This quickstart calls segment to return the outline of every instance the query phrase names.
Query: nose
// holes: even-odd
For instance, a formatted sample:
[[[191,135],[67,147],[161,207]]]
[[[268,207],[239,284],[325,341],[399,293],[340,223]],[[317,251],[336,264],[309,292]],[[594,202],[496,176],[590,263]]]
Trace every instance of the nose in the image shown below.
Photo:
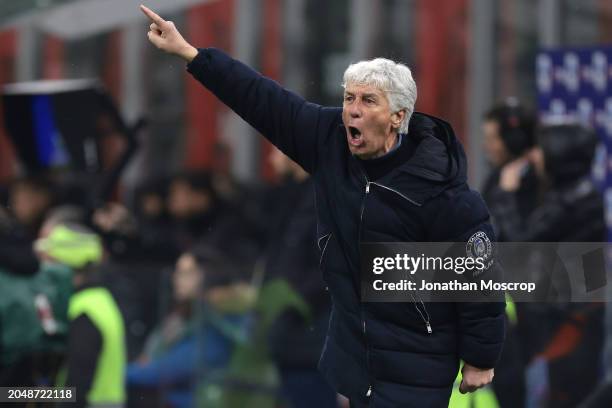
[[[354,119],[356,118],[360,118],[362,115],[362,113],[358,106],[358,104],[353,104],[347,107],[348,111],[350,117]]]

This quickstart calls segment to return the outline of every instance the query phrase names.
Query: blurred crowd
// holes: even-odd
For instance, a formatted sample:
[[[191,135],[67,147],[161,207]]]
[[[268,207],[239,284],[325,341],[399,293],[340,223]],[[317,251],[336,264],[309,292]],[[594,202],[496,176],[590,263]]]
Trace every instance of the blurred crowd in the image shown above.
[[[481,190],[489,209],[499,242],[605,242],[606,229],[602,196],[599,188],[602,182],[594,177],[595,157],[600,140],[594,131],[577,125],[564,124],[548,126],[538,124],[535,115],[515,100],[511,99],[487,111],[483,119],[484,149],[492,169]],[[603,379],[604,317],[605,304],[599,303],[569,303],[565,302],[513,303],[511,298],[507,298],[508,331],[502,357],[497,366],[493,389],[501,407],[608,407],[611,401],[603,402],[604,392],[594,390]],[[536,271],[548,270],[551,266],[535,254],[524,251],[516,256],[520,267]]]
[[[90,185],[70,185],[55,174],[27,174],[2,187],[0,216],[0,386],[66,385],[78,387],[77,406],[186,407],[339,407],[343,403],[316,371],[329,315],[329,299],[319,271],[313,191],[308,175],[276,149],[268,157],[279,182],[266,186],[243,186],[225,172],[184,172],[147,181],[133,191],[119,191],[102,206],[89,206]],[[599,139],[593,131],[576,125],[541,126],[533,113],[513,99],[490,109],[483,117],[484,148],[492,170],[480,190],[488,205],[499,242],[604,242],[606,234],[602,196],[592,170]],[[604,362],[606,303],[514,303],[508,298],[508,334],[502,357],[496,369],[493,387],[465,396],[454,393],[450,407],[518,408],[611,406],[605,373],[612,371]],[[524,258],[525,267],[538,268],[537,259]]]
[[[328,321],[329,301],[318,269],[315,236],[313,189],[306,173],[276,149],[268,157],[279,182],[267,186],[246,188],[221,172],[182,172],[169,177],[146,181],[131,194],[131,202],[121,201],[122,193],[99,208],[88,207],[90,186],[67,184],[58,174],[33,174],[18,178],[7,184],[0,213],[0,274],[2,296],[0,302],[0,384],[8,386],[64,385],[90,391],[77,393],[78,407],[101,403],[111,406],[151,407],[156,406],[187,407],[196,406],[277,407],[279,402],[295,407],[336,406],[336,395],[315,370]]]

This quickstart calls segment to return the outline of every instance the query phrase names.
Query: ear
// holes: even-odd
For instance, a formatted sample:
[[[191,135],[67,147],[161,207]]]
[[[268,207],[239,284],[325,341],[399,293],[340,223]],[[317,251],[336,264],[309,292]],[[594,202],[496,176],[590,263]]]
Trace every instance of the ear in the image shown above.
[[[402,122],[406,116],[406,111],[407,110],[403,109],[402,110],[395,112],[391,115],[392,127],[396,129],[400,128]]]

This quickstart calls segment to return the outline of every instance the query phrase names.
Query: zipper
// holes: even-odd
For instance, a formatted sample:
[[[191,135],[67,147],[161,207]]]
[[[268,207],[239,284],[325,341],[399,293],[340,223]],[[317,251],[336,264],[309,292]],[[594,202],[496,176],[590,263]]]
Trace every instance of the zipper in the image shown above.
[[[322,240],[323,240],[332,234],[330,233],[324,235],[318,239],[317,243],[319,250],[322,250],[321,245],[320,245]]]
[[[323,239],[327,238],[325,242],[325,244],[322,250],[321,256],[320,257],[319,266],[321,266],[323,258],[324,258],[325,252],[330,239],[331,239],[332,233],[329,233],[320,238],[319,239],[317,243],[318,246],[321,251],[321,249],[320,244]]]
[[[361,172],[364,178],[366,183],[365,188],[365,194],[363,199],[361,203],[360,216],[359,226],[358,233],[358,247],[362,240],[362,234],[363,220],[365,208],[366,199],[370,192],[370,184],[373,184],[372,183],[368,178],[366,173],[361,169],[361,165],[359,164],[358,164]]]
[[[370,185],[371,183],[368,178],[366,173],[363,170],[359,164],[358,164],[361,172],[364,178],[366,183],[365,188],[365,194],[362,201],[361,206],[359,225],[358,232],[358,249],[360,253],[360,244],[362,240],[363,219],[364,219],[365,206],[367,198],[370,192]],[[371,382],[370,373],[370,353],[369,346],[367,338],[367,333],[366,322],[363,309],[363,305],[360,301],[360,314],[362,322],[363,330],[363,335],[366,351],[366,365],[369,377]],[[372,390],[372,385],[370,384],[366,393],[366,397],[370,397]]]
[[[362,201],[361,209],[360,213],[359,234],[358,240],[359,245],[361,242],[362,234],[362,230],[363,218],[365,207],[365,202],[367,198],[367,196],[370,192],[370,184],[373,182],[368,181],[367,176],[366,178],[365,195],[363,200]]]
[[[421,206],[420,204],[401,193],[393,189],[378,183],[369,180],[366,173],[360,168],[361,172],[364,177],[366,183],[365,188],[365,194],[361,206],[359,227],[358,234],[358,245],[360,245],[362,238],[362,230],[366,199],[370,192],[370,186],[373,184],[397,194],[414,205]],[[427,332],[429,335],[433,332],[431,327],[429,315],[421,298],[419,296],[419,301],[424,311],[420,310],[416,301],[413,296],[414,304],[419,314],[425,323]],[[369,361],[370,357],[370,352],[367,337],[367,329],[363,311],[363,307],[360,303],[361,315],[363,330],[364,340],[366,348],[366,363],[369,377],[370,367]],[[366,393],[366,397],[370,397],[372,393],[372,385],[370,384]]]
[[[412,293],[409,293],[413,301],[415,308],[419,314],[424,323],[428,334],[432,334],[433,332],[432,327],[430,321],[430,317],[428,313],[424,303],[418,294],[416,295],[418,299],[418,303],[417,301]],[[419,303],[420,303],[422,307],[422,312],[419,308]]]
[[[433,333],[432,327],[430,321],[430,317],[428,313],[424,303],[421,297],[417,293],[418,302],[417,300],[411,292],[410,295],[413,300],[414,305],[417,311],[425,324],[428,335]],[[421,206],[421,204],[409,198],[400,192],[384,185],[375,182],[367,181],[366,188],[366,193],[369,193],[371,184],[378,186],[399,195],[401,197],[413,204],[417,206]],[[422,310],[419,307],[419,303],[421,304]],[[362,217],[363,215],[363,206],[362,208]],[[360,227],[360,234],[361,232],[361,225]]]
[[[411,199],[400,192],[396,190],[381,184],[374,182],[369,182],[369,184],[373,184],[380,187],[390,191],[400,196],[411,203],[412,204],[420,207],[423,205]],[[369,186],[368,184],[367,191],[369,191]]]

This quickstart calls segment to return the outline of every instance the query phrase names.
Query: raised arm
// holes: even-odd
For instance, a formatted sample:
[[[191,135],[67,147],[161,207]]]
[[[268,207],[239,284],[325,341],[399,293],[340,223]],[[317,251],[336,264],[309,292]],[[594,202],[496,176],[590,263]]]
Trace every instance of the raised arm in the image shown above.
[[[156,47],[172,54],[179,56],[188,62],[188,71],[223,102],[308,172],[313,173],[316,167],[319,147],[323,137],[341,123],[341,108],[327,108],[307,102],[301,97],[285,89],[273,80],[265,77],[244,64],[213,48],[197,49],[190,45],[180,34],[173,23],[164,20],[146,7],[140,6],[151,21],[148,37]]]

